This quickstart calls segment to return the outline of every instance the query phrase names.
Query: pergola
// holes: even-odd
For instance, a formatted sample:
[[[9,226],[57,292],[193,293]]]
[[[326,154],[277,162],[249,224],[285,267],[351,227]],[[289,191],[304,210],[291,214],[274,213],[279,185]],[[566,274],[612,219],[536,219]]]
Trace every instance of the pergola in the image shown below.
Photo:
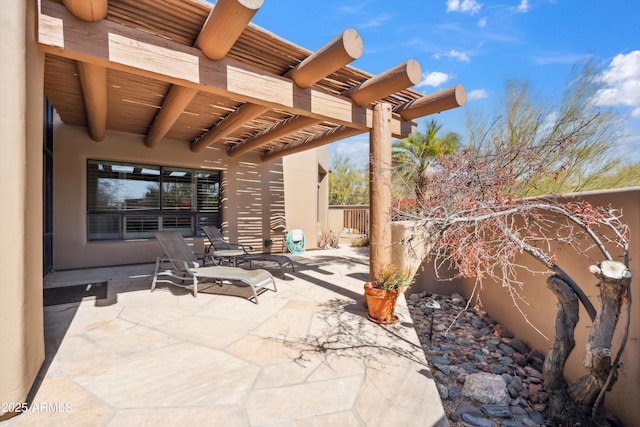
[[[224,149],[230,158],[254,151],[266,162],[366,132],[370,133],[371,274],[374,279],[380,264],[388,259],[391,246],[390,208],[391,138],[405,138],[416,128],[414,119],[464,105],[465,91],[461,85],[427,96],[408,89],[421,80],[420,64],[411,59],[375,76],[348,66],[363,53],[363,42],[356,30],[348,29],[313,54],[249,22],[264,0],[218,0],[214,6],[192,0],[39,0],[37,38],[38,46],[45,54],[45,93],[65,124],[87,127],[91,140],[104,141],[107,130],[144,135],[144,144],[151,149],[161,144],[180,144],[195,153],[213,146]]]

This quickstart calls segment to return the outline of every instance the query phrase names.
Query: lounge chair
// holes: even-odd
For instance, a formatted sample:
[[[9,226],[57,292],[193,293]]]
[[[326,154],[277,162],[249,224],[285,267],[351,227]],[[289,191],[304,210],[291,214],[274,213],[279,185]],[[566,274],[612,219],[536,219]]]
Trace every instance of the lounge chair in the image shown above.
[[[278,254],[256,253],[249,253],[246,249],[252,250],[251,246],[238,244],[231,244],[226,241],[218,228],[205,226],[201,228],[212,245],[205,249],[207,255],[212,258],[215,258],[215,251],[226,251],[234,249],[240,249],[245,253],[235,256],[235,263],[248,262],[251,269],[252,267],[252,261],[260,261],[275,262],[280,266],[283,278],[285,266],[291,267],[293,273],[295,270],[293,262],[288,256]]]
[[[206,279],[218,281],[235,281],[242,282],[249,286],[253,293],[253,298],[256,304],[258,303],[258,291],[266,289],[270,283],[273,287],[272,291],[277,291],[275,281],[270,273],[264,269],[248,270],[236,267],[216,266],[200,267],[195,255],[189,247],[180,233],[173,231],[159,231],[154,233],[165,254],[165,257],[157,257],[155,270],[151,288],[153,292],[158,282],[168,283],[179,286],[192,286],[194,297],[197,297],[198,285],[199,281]],[[163,266],[170,264],[171,268],[162,270]],[[160,277],[167,277],[165,280]]]

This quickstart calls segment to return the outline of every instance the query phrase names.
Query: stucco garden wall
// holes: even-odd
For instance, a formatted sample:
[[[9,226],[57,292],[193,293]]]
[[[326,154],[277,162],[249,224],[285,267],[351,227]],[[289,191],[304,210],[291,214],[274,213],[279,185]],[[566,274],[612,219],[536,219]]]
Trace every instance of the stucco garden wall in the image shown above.
[[[34,31],[32,22],[25,17],[33,12],[34,1],[18,0],[3,3],[0,13],[0,39],[4,41],[0,56],[1,69],[0,88],[3,101],[0,105],[0,199],[0,268],[2,275],[0,306],[0,403],[24,402],[44,360],[43,316],[42,301],[42,152],[43,82],[44,58],[35,48],[33,38]],[[0,409],[0,420],[12,415],[4,411],[10,408],[3,405]]]
[[[630,334],[622,360],[625,367],[613,389],[606,397],[606,407],[622,420],[626,426],[636,425],[640,417],[640,406],[633,404],[633,398],[637,395],[640,382],[640,305],[637,300],[640,293],[640,245],[640,187],[629,189],[586,193],[572,198],[585,200],[594,205],[609,206],[622,210],[624,222],[630,226],[630,269],[632,273],[632,294],[636,301],[632,305]],[[522,316],[504,287],[497,283],[486,283],[481,293],[482,307],[496,320],[504,325],[531,347],[546,354],[552,343],[557,299],[546,285],[546,275],[524,277],[525,288],[519,291],[524,298],[518,305],[528,319]],[[576,257],[573,252],[565,249],[558,252],[558,263],[580,284],[595,307],[599,308],[597,281],[587,270],[588,266],[602,260],[597,252],[589,252],[594,255],[592,260]],[[469,299],[474,291],[474,280],[446,282],[437,281],[433,272],[433,266],[425,263],[410,293],[428,290],[443,294],[459,292]],[[586,373],[583,364],[584,350],[591,323],[587,314],[581,306],[580,321],[575,330],[576,346],[568,361],[564,375],[571,383]],[[616,354],[623,330],[619,327],[611,350]],[[524,255],[517,262],[539,268],[529,256]],[[627,318],[625,305],[619,320],[619,326],[623,325]],[[534,330],[527,321],[540,330],[544,336]],[[442,272],[445,278],[448,272]]]

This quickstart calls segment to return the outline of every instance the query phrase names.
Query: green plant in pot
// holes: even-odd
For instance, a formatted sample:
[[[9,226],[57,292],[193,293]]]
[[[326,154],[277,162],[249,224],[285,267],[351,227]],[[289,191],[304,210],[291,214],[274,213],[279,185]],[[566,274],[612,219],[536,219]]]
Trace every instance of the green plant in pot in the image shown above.
[[[392,264],[388,264],[381,267],[379,271],[378,278],[372,282],[366,282],[364,288],[366,301],[370,320],[377,323],[384,324],[391,324],[398,321],[398,317],[395,313],[395,307],[399,293],[409,286],[413,280],[413,272],[407,269],[401,269]]]

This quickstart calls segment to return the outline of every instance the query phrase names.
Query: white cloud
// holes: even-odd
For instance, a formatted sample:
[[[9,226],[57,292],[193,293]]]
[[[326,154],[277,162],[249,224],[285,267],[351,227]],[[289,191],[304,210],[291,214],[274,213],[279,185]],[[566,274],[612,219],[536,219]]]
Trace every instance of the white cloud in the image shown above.
[[[463,12],[463,13],[467,12],[473,15],[479,12],[482,6],[483,5],[475,0],[446,0],[447,8],[447,12]]]
[[[443,54],[435,54],[433,55],[435,59],[441,59],[443,56],[458,60],[462,62],[470,62],[470,58],[469,57],[466,53],[457,51],[454,49],[447,53]]]
[[[533,57],[534,62],[539,65],[543,65],[560,64],[571,65],[581,61],[585,59],[585,55],[582,53],[560,52],[547,52],[540,54]]]
[[[428,86],[437,87],[448,81],[449,77],[446,73],[438,72],[427,73],[423,74],[423,78],[421,82],[416,87],[421,87]]]
[[[635,109],[634,109],[631,114],[632,117],[636,118],[640,118],[640,107]]]
[[[608,68],[601,77],[606,87],[597,94],[596,103],[605,106],[618,106],[623,105],[633,107],[632,117],[640,117],[640,49],[626,54],[620,54],[613,58]]]
[[[451,58],[456,59],[462,62],[470,62],[470,58],[467,54],[463,52],[459,52],[455,50],[451,50],[451,51],[445,55]]]
[[[478,25],[479,28],[485,28],[487,24],[487,19],[488,18],[484,17],[479,20],[477,25]]]
[[[487,91],[484,89],[478,89],[470,91],[467,95],[468,100],[473,100],[486,98],[489,96]]]
[[[361,12],[366,6],[366,3],[362,3],[353,5],[355,4],[341,6],[338,7],[338,10],[343,13],[354,14]]]
[[[362,29],[379,27],[382,23],[391,19],[391,15],[382,15],[377,17],[359,25],[357,27]]]
[[[531,7],[528,1],[529,0],[521,0],[520,4],[516,7],[512,7],[511,10],[517,13],[525,13],[529,11]]]

